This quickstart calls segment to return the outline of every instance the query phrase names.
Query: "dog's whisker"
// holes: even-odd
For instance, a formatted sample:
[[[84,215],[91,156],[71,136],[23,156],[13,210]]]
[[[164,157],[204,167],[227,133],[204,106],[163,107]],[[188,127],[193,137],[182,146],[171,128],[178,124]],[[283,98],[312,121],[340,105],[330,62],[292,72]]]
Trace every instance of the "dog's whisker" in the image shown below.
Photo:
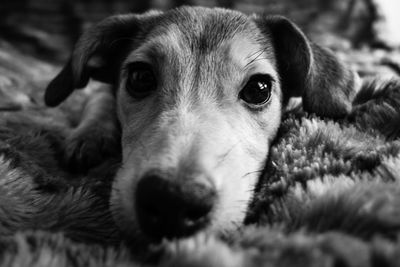
[[[256,57],[248,62],[244,67],[243,69],[246,70],[248,66],[249,66],[253,63],[258,59],[259,59],[260,56],[264,53],[266,49],[261,49],[263,50],[260,50]]]
[[[265,49],[262,49],[258,50],[256,52],[252,53],[245,58],[245,59],[249,59],[253,57],[254,55],[258,55],[255,57],[257,57],[265,51]]]
[[[219,157],[220,158],[217,162],[215,167],[213,168],[215,168],[221,165],[221,163],[222,163],[227,159],[229,154],[233,151],[236,146],[241,143],[241,140],[238,141],[238,142],[233,145],[232,146],[231,148],[227,150],[228,151],[224,153],[224,154]]]
[[[252,171],[245,174],[240,178],[244,178],[252,174],[257,173],[261,173],[265,170],[262,169],[260,170]]]
[[[253,63],[260,60],[268,60],[268,58],[264,57],[260,57],[255,59],[251,62]]]

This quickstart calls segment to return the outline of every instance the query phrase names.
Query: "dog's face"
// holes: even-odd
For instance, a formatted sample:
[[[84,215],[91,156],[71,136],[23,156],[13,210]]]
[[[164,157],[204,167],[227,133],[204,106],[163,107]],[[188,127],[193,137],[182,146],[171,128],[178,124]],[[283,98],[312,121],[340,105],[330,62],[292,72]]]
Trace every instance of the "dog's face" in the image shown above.
[[[352,90],[340,90],[341,94],[332,96],[332,91],[342,85],[355,86],[352,77],[331,55],[324,56],[321,64],[316,65],[325,51],[318,51],[318,56],[313,57],[313,48],[301,32],[293,24],[282,18],[263,18],[249,17],[238,12],[220,9],[192,8],[181,8],[164,13],[151,12],[140,16],[134,15],[110,19],[82,37],[75,51],[71,62],[60,75],[65,83],[65,76],[71,76],[72,83],[61,94],[64,99],[74,87],[83,87],[91,77],[115,84],[116,90],[117,113],[122,130],[121,140],[123,157],[122,165],[115,178],[111,201],[115,220],[127,234],[151,241],[190,235],[201,229],[223,233],[237,228],[243,221],[257,182],[280,123],[282,107],[289,97],[312,94],[315,84],[323,86],[328,82],[333,84],[335,88],[319,94],[316,101],[313,97],[306,99],[306,108],[319,110],[328,114],[327,105],[340,115],[348,109],[348,100]],[[318,72],[326,65],[329,74],[332,67],[339,68],[327,79],[319,79]],[[319,100],[326,101],[325,96],[329,96],[332,100],[322,106]],[[332,76],[340,75],[340,83]]]
[[[196,13],[183,11],[172,17],[159,17],[159,24],[152,29],[144,39],[135,44],[123,63],[117,93],[117,103],[118,115],[122,128],[123,165],[116,177],[112,205],[119,207],[115,216],[124,229],[144,231],[149,235],[172,237],[191,233],[204,226],[212,230],[227,230],[236,228],[243,220],[257,180],[264,165],[270,144],[279,126],[281,115],[281,91],[272,44],[268,43],[254,23],[245,16],[234,13],[223,12],[224,16],[217,12]],[[160,190],[153,183],[162,183],[169,182]],[[155,181],[147,184],[146,179]],[[145,190],[147,195],[141,196]]]

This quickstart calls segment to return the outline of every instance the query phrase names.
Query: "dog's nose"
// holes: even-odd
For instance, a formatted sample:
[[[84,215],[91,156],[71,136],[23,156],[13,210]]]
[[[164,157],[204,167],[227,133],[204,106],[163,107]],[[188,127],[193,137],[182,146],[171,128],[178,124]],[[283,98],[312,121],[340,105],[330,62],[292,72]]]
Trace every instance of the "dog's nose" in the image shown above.
[[[136,209],[140,227],[146,235],[157,240],[164,238],[176,238],[190,235],[207,225],[213,207],[216,199],[216,192],[214,188],[208,185],[193,182],[181,183],[175,181],[171,181],[159,175],[152,174],[144,177],[138,182],[136,193]]]

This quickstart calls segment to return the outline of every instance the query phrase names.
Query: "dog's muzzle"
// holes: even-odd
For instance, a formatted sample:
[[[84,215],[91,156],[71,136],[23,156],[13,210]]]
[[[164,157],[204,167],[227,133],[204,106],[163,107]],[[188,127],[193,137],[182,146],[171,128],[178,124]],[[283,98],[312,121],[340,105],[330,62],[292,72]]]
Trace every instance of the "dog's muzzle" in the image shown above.
[[[193,180],[184,181],[170,178],[169,175],[151,172],[142,177],[139,182],[135,193],[136,203],[135,207],[138,218],[139,225],[143,232],[149,237],[155,240],[160,240],[164,238],[170,239],[188,236],[205,227],[209,224],[211,218],[211,214],[217,198],[216,189],[210,184],[205,182],[207,179],[193,181]]]

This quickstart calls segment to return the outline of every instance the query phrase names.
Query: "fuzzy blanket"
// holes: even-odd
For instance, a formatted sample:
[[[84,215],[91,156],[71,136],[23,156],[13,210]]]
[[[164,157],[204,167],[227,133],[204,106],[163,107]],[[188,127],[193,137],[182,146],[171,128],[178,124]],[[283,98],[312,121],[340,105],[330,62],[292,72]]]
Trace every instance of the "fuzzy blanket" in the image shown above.
[[[355,100],[351,114],[343,120],[335,121],[304,113],[298,105],[291,106],[284,117],[278,137],[272,148],[244,226],[227,240],[203,234],[171,244],[166,243],[156,247],[138,248],[124,242],[108,211],[108,198],[113,175],[119,163],[118,158],[111,158],[85,176],[73,175],[62,163],[62,149],[65,139],[76,120],[85,97],[85,92],[78,92],[58,109],[45,109],[41,100],[45,84],[57,71],[56,67],[20,54],[2,42],[0,57],[0,264],[6,266],[248,266],[400,266],[400,80],[368,81]]]

